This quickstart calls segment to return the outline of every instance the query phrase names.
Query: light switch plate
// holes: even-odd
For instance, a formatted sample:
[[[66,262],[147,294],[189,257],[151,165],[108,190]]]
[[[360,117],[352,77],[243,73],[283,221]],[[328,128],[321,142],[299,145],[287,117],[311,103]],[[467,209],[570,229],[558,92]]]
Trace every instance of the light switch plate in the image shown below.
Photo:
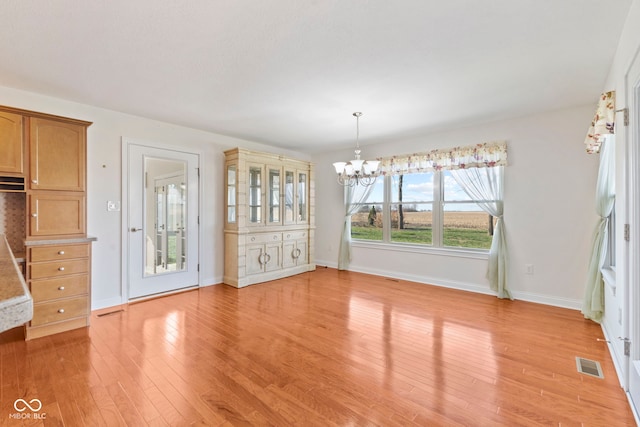
[[[120,211],[120,201],[108,201],[107,204],[107,211]]]

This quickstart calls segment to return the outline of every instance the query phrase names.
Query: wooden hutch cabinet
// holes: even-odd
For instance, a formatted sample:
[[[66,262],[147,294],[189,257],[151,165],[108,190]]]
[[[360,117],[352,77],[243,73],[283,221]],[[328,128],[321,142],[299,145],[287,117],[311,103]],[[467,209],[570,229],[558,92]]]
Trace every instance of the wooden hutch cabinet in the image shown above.
[[[226,197],[225,202],[225,260],[224,283],[237,287],[268,281],[304,272],[315,270],[313,243],[315,230],[314,209],[315,205],[314,170],[311,163],[277,155],[257,152],[238,148],[226,151],[225,178]]]
[[[95,240],[86,235],[86,135],[89,122],[7,107],[0,107],[0,187],[0,191],[20,191],[26,193],[24,246],[26,255],[25,275],[34,303],[33,319],[26,325],[25,334],[27,340],[89,325],[90,301],[91,242]]]

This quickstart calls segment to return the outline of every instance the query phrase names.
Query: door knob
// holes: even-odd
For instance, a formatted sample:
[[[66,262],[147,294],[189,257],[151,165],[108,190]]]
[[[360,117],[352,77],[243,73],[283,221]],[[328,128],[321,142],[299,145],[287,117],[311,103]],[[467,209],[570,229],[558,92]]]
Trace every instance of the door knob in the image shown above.
[[[142,228],[137,228],[133,227],[129,230],[132,232],[142,231]]]

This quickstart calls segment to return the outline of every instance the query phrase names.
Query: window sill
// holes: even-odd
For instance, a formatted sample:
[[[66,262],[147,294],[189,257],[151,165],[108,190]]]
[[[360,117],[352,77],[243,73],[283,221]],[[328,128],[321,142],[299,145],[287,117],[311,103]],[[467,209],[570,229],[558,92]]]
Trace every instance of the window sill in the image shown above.
[[[602,277],[605,284],[611,288],[614,295],[615,295],[616,291],[616,272],[614,269],[610,268],[602,268],[601,271]]]
[[[360,247],[364,248],[388,251],[399,252],[445,256],[465,258],[474,259],[487,260],[489,256],[489,251],[481,249],[443,248],[437,248],[420,245],[416,245],[397,243],[388,243],[354,239],[352,242],[352,247]]]

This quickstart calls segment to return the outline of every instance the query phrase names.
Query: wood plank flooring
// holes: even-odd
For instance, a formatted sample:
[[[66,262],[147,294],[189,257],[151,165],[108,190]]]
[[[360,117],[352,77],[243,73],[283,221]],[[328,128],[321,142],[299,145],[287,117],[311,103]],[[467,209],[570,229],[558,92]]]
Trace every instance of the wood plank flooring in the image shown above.
[[[636,425],[618,381],[598,325],[583,319],[579,312],[518,301],[506,301],[487,296],[355,273],[322,268],[314,272],[240,289],[219,285],[130,305],[123,311],[99,317],[93,314],[91,327],[25,342],[20,328],[0,335],[0,425],[129,426],[245,425],[304,426],[583,426],[617,426]],[[576,355],[601,362],[605,379],[592,378],[576,372]],[[18,413],[14,407],[15,399],[40,399],[43,409]]]

